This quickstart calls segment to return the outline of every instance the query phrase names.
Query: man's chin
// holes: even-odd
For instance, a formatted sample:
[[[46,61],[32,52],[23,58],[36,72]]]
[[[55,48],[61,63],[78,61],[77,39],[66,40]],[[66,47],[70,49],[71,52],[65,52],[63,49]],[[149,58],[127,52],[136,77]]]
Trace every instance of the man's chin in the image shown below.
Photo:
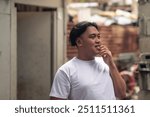
[[[95,56],[100,57],[101,56],[98,52]]]

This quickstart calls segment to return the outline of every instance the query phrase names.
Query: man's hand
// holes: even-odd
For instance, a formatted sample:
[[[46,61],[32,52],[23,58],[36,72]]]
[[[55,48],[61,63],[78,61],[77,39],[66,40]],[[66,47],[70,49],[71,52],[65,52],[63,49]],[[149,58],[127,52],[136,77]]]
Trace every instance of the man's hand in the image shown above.
[[[108,66],[112,63],[113,60],[111,52],[106,46],[102,45],[100,47],[100,53],[99,53],[103,58],[105,62]]]

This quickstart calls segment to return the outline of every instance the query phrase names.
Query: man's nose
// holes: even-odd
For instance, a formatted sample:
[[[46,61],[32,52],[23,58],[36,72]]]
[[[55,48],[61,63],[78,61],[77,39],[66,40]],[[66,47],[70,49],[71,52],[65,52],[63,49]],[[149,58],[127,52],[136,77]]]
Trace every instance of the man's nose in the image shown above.
[[[100,42],[100,38],[98,37],[96,37],[95,42],[99,43]]]

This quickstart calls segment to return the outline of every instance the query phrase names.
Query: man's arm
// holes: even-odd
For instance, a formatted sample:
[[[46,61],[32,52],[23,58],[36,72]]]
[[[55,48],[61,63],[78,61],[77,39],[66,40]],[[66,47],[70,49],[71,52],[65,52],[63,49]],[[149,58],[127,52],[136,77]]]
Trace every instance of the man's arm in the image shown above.
[[[123,79],[118,71],[118,70],[114,62],[112,62],[109,66],[110,70],[110,74],[112,78],[114,86],[115,93],[116,97],[119,97],[117,98],[121,99],[125,98],[126,94],[126,85],[124,79]]]
[[[110,73],[113,83],[116,97],[120,98],[118,99],[123,99],[126,95],[126,85],[124,80],[121,76],[113,60],[112,55],[108,48],[103,45],[101,45],[100,54],[103,58],[105,62],[109,67],[110,71]]]
[[[68,79],[69,79],[67,76],[67,75],[64,71],[60,70],[58,70],[55,75],[51,89],[50,94],[51,95],[49,95],[51,100],[64,100],[68,99],[68,97],[70,90],[70,83]]]

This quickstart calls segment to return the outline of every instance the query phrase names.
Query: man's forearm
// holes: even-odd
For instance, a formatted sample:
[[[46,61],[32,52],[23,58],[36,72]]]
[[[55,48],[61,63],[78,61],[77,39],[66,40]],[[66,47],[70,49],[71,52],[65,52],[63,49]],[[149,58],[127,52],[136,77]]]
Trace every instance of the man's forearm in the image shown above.
[[[116,98],[117,96],[119,99],[123,99],[126,95],[126,86],[125,82],[121,76],[114,62],[111,62],[109,66],[110,70],[110,73],[113,81]]]

